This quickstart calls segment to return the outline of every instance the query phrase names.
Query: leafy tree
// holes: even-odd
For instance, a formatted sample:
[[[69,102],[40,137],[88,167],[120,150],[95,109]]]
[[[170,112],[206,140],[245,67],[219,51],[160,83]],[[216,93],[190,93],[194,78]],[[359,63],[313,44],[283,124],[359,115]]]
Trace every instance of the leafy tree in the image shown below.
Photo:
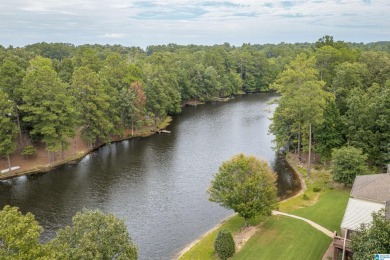
[[[273,122],[270,127],[270,131],[276,136],[277,147],[279,148],[286,145],[295,135],[298,143],[298,156],[300,159],[302,141],[306,141],[306,148],[309,152],[308,165],[308,176],[310,176],[312,126],[317,126],[321,124],[323,120],[323,113],[327,100],[331,100],[334,96],[324,90],[325,82],[319,81],[317,77],[318,72],[315,66],[315,57],[308,57],[304,54],[297,56],[278,77],[272,87],[278,91],[282,96],[277,101],[278,105],[272,119]]]
[[[77,103],[80,114],[80,120],[83,127],[82,133],[84,138],[89,144],[91,149],[100,137],[105,140],[109,140],[108,139],[113,130],[113,126],[112,119],[109,112],[114,107],[109,107],[113,97],[109,95],[109,93],[98,74],[89,68],[87,67],[80,67],[75,70],[72,77],[72,87]]]
[[[377,212],[373,212],[372,215],[373,221],[369,224],[362,224],[358,230],[352,234],[351,241],[350,245],[353,251],[353,259],[360,260],[372,259],[374,254],[390,254],[390,220],[386,218],[384,209]]]
[[[7,58],[0,67],[0,90],[8,94],[8,96],[15,104],[15,113],[19,130],[20,140],[21,145],[23,145],[22,130],[20,119],[20,114],[19,107],[22,103],[22,95],[21,86],[23,78],[26,72],[25,72],[24,68],[10,58]]]
[[[363,175],[369,173],[366,165],[367,155],[363,154],[361,149],[356,148],[351,146],[346,146],[348,147],[343,147],[338,149],[334,149],[332,153],[332,159],[331,168],[334,181],[342,183],[347,184],[351,184],[354,182],[356,175]]]
[[[276,183],[276,176],[271,170],[266,161],[259,160],[252,156],[246,156],[240,154],[235,156],[221,165],[218,172],[215,175],[208,190],[210,201],[215,202],[226,208],[232,209],[245,219],[245,226],[247,226],[247,220],[252,217],[258,214],[269,214],[274,207],[277,201],[275,181]]]
[[[59,230],[56,237],[51,241],[49,245],[55,253],[55,259],[121,259],[125,260],[137,259],[137,247],[133,244],[126,227],[125,223],[111,214],[106,215],[97,210],[94,211],[86,210],[77,213],[72,219],[73,225]]]
[[[20,109],[27,114],[23,117],[23,121],[30,123],[32,127],[30,134],[40,137],[46,143],[47,147],[49,162],[51,162],[50,152],[56,152],[62,145],[62,152],[68,143],[67,139],[75,134],[76,117],[76,112],[74,109],[74,101],[73,96],[68,93],[67,87],[58,77],[49,59],[38,56],[30,61],[30,66],[24,79],[22,84],[23,88],[23,94],[22,98],[24,102]]]
[[[11,171],[11,163],[9,155],[16,150],[16,144],[15,140],[14,140],[18,132],[17,125],[13,121],[12,117],[14,116],[15,106],[13,102],[9,100],[7,94],[0,90],[0,155],[6,156],[8,160],[9,171]]]
[[[319,71],[319,74],[320,80],[326,81],[328,88],[331,83],[332,77],[333,79],[335,66],[337,65],[341,58],[341,54],[340,51],[331,46],[327,45],[316,50],[315,56],[316,58],[316,65]]]
[[[316,151],[320,153],[322,160],[326,161],[331,159],[331,154],[333,149],[339,147],[343,144],[344,140],[342,133],[343,129],[343,126],[341,118],[340,113],[334,101],[330,101],[332,102],[328,102],[324,110],[324,115],[323,113],[324,120],[321,125],[318,126],[314,135],[314,137],[316,144]]]
[[[367,75],[367,86],[371,86],[374,82],[381,85],[384,85],[386,81],[390,79],[390,53],[384,52],[379,52],[369,51],[367,52],[363,52],[360,57],[359,61],[367,65],[368,74]]]
[[[56,65],[54,66],[57,72],[59,77],[62,81],[67,83],[70,84],[70,83],[74,69],[74,65],[72,59],[70,58],[66,58],[54,64]]]
[[[7,205],[0,212],[0,253],[1,259],[8,260],[19,259],[28,260],[45,259],[50,260],[50,252],[47,247],[39,243],[39,237],[43,230],[30,212],[24,215],[15,207],[12,207]]]
[[[340,111],[341,115],[345,114],[347,110],[346,103],[351,91],[354,89],[364,89],[365,83],[365,79],[368,72],[365,64],[361,63],[352,63],[346,62],[341,64],[336,67],[336,71],[331,88],[331,92],[335,95],[336,99],[336,104]]]
[[[218,255],[220,259],[225,260],[233,256],[235,252],[235,244],[231,232],[227,230],[221,229],[218,233],[215,239],[214,244],[214,248]]]
[[[73,58],[74,63],[76,67],[87,67],[97,73],[101,69],[102,65],[102,62],[99,56],[99,55],[98,51],[90,46],[82,46],[77,49],[77,50]]]
[[[390,127],[389,123],[390,117],[390,81],[383,86],[376,84],[373,85],[365,91],[361,89],[355,89],[349,93],[350,95],[347,100],[347,106],[348,110],[344,116],[345,134],[350,144],[358,148],[361,148],[368,156],[369,162],[380,167],[385,165],[390,162],[390,157],[389,153],[390,149]]]

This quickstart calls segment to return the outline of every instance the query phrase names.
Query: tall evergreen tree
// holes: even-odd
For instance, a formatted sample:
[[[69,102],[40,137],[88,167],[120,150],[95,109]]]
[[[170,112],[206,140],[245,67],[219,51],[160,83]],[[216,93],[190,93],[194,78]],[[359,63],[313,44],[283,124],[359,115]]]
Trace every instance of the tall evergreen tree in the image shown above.
[[[16,137],[18,130],[17,126],[13,119],[15,115],[15,104],[10,100],[7,94],[0,89],[0,155],[7,157],[8,163],[9,171],[11,171],[11,165],[10,154],[15,151],[16,147],[15,137]]]
[[[23,93],[22,98],[24,102],[20,109],[27,114],[22,118],[32,126],[31,134],[41,138],[47,147],[49,163],[51,163],[51,157],[50,152],[58,151],[62,147],[62,151],[68,143],[68,138],[75,135],[76,117],[76,112],[74,108],[74,101],[73,97],[68,91],[67,85],[60,80],[52,66],[50,59],[37,56],[31,62],[22,84],[23,88]]]

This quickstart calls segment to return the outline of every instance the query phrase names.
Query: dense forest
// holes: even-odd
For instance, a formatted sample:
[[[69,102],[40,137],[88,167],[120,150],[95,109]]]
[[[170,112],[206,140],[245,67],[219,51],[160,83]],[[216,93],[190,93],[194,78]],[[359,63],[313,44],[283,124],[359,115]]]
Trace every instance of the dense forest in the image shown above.
[[[124,136],[127,129],[131,131],[156,124],[167,116],[180,113],[182,106],[190,101],[210,101],[245,93],[264,91],[277,91],[281,94],[270,131],[274,134],[276,147],[288,147],[300,151],[315,150],[325,162],[330,159],[332,149],[348,144],[361,149],[368,157],[368,161],[372,166],[381,168],[390,161],[390,42],[380,42],[367,44],[336,41],[330,36],[325,36],[314,43],[246,44],[238,47],[227,44],[209,46],[168,44],[148,47],[144,50],[140,48],[117,45],[87,45],[77,46],[66,43],[39,43],[17,48],[0,46],[0,155],[9,159],[11,154],[18,152],[27,155],[34,153],[34,144],[44,142],[50,162],[51,154],[66,150],[69,145],[69,139],[80,133],[91,149],[115,136]]]

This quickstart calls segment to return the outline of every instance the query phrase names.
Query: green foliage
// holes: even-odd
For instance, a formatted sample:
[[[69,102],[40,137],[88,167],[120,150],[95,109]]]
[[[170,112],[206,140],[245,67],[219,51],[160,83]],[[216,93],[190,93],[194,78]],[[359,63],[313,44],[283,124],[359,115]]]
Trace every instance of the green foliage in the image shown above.
[[[340,147],[343,143],[344,139],[342,134],[343,126],[339,110],[336,105],[334,101],[332,101],[327,103],[323,113],[324,121],[317,127],[315,132],[314,137],[316,144],[315,150],[321,155],[321,159],[324,161],[330,160],[331,156],[332,149]]]
[[[313,189],[313,192],[320,192],[322,190],[321,187],[313,187],[312,191]]]
[[[348,110],[344,116],[344,122],[346,126],[345,134],[351,145],[361,149],[368,155],[368,159],[371,163],[379,166],[383,166],[390,162],[390,105],[390,80],[383,86],[374,84],[365,91],[361,89],[356,89],[352,90],[350,95],[347,100],[347,104]]]
[[[235,244],[231,232],[228,230],[221,229],[218,233],[215,239],[214,244],[214,248],[220,259],[225,260],[233,256],[235,252]]]
[[[39,237],[43,230],[30,212],[24,215],[15,207],[5,206],[0,213],[0,258],[7,260],[19,259],[28,260],[74,259],[83,259],[87,260],[91,259],[137,259],[137,247],[133,244],[125,226],[124,222],[118,219],[112,214],[105,215],[99,211],[92,211],[84,210],[76,214],[72,219],[73,223],[72,227],[68,226],[59,230],[56,237],[47,244],[44,245],[39,242]]]
[[[16,145],[15,138],[18,132],[17,126],[13,119],[15,111],[15,106],[13,102],[9,100],[7,94],[0,90],[0,156],[7,156],[9,161],[9,168],[11,165],[9,158],[9,154],[15,151]]]
[[[232,209],[245,219],[245,225],[247,225],[247,219],[259,214],[270,214],[271,210],[275,207],[277,201],[276,192],[276,176],[271,170],[267,162],[259,160],[252,156],[246,156],[240,154],[223,163],[219,168],[219,171],[215,175],[208,190],[210,201],[215,202],[226,208]]]
[[[74,100],[73,96],[68,94],[67,86],[60,80],[52,66],[51,60],[38,56],[31,61],[29,68],[22,84],[23,90],[22,98],[24,103],[20,108],[25,114],[22,120],[32,125],[31,135],[42,137],[42,141],[46,143],[48,151],[55,151],[59,150],[61,143],[67,144],[68,137],[74,136],[76,123],[76,112],[74,108]]]
[[[353,258],[357,260],[364,260],[373,258],[373,255],[378,253],[385,254],[390,254],[390,220],[385,218],[385,210],[382,209],[378,212],[373,212],[372,216],[373,220],[371,224],[362,224],[356,232],[352,234],[351,241],[350,245],[354,253]]]
[[[99,138],[107,140],[113,129],[113,121],[110,112],[111,109],[115,108],[109,104],[112,102],[113,96],[109,94],[109,89],[105,87],[102,80],[97,73],[87,67],[79,67],[74,71],[71,82],[72,86],[72,90],[76,99],[78,108],[80,115],[79,119],[83,127],[82,133],[85,140],[89,143],[90,147],[93,147],[93,144],[98,141]]]
[[[50,252],[47,247],[39,243],[39,237],[43,230],[30,212],[24,215],[15,207],[5,206],[0,212],[0,258],[6,260],[20,259],[27,260],[46,259],[50,259]]]
[[[32,145],[28,145],[24,147],[23,148],[21,152],[21,155],[28,157],[29,157],[35,154],[36,152],[36,148]]]
[[[343,147],[338,149],[334,149],[332,153],[332,162],[331,167],[334,181],[346,184],[351,184],[354,182],[356,175],[363,175],[369,173],[366,165],[367,155],[363,154],[361,149],[356,148],[351,146],[346,146],[348,147]]]
[[[137,247],[133,244],[123,221],[118,219],[112,214],[105,215],[97,210],[94,211],[84,210],[75,214],[72,220],[73,225],[59,230],[56,237],[49,244],[55,253],[56,259],[121,259],[125,260],[137,259]]]

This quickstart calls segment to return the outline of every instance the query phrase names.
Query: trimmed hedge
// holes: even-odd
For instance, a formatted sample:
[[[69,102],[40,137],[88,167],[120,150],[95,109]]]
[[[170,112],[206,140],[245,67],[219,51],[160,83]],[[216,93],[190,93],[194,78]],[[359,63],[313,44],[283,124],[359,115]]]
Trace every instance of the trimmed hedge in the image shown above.
[[[214,248],[220,259],[225,260],[234,255],[235,251],[235,244],[231,232],[228,230],[221,229],[218,233],[215,239],[214,244]]]

